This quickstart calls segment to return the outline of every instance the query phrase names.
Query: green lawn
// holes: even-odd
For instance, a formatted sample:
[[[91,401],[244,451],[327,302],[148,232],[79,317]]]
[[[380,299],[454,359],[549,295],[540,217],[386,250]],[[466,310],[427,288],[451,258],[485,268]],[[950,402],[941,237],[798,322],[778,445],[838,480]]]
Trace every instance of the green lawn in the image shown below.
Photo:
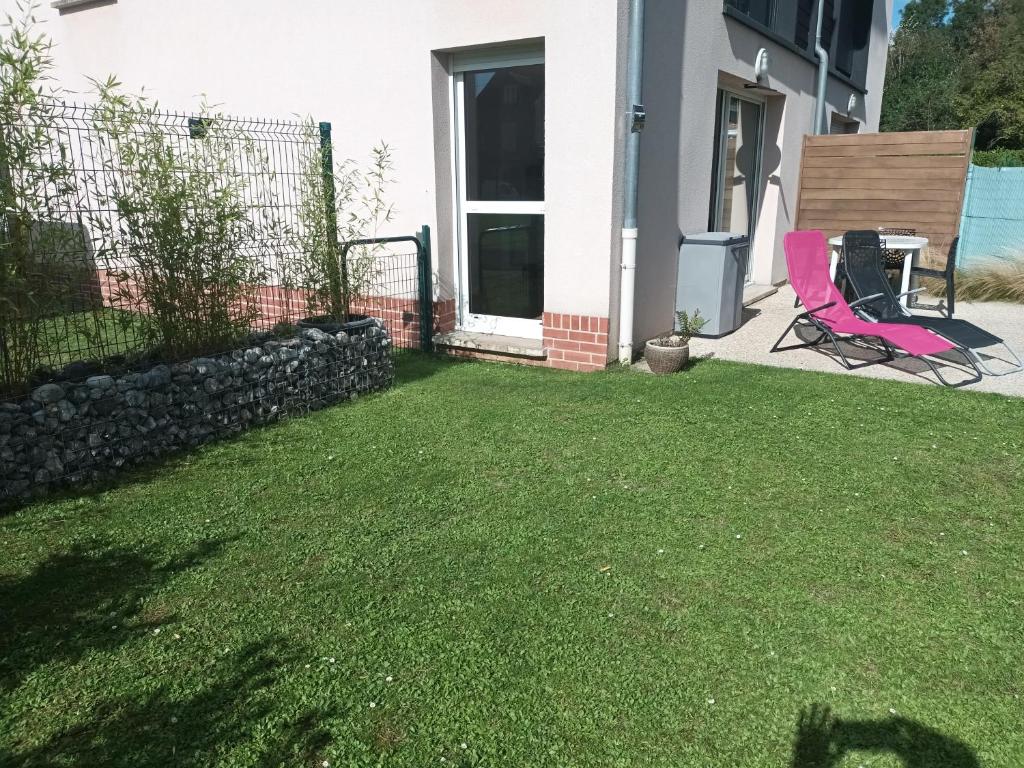
[[[69,363],[85,359],[94,359],[143,351],[146,346],[145,317],[139,314],[111,308],[103,308],[54,316],[41,322],[43,356],[40,364],[54,368],[59,368]]]
[[[1019,766],[1024,750],[1024,401],[921,386],[710,362],[672,378],[620,372],[589,375],[408,357],[395,389],[213,447],[135,477],[113,490],[38,505],[0,519],[0,765],[5,766],[476,766],[952,766]]]

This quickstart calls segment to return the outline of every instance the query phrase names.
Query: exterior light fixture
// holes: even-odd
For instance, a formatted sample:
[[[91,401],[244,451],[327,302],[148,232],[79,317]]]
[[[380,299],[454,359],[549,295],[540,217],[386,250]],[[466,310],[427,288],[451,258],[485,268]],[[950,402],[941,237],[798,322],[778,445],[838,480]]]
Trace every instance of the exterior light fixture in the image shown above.
[[[756,82],[760,85],[765,85],[767,81],[770,62],[769,54],[766,48],[761,48],[757,53],[755,58],[754,71]]]

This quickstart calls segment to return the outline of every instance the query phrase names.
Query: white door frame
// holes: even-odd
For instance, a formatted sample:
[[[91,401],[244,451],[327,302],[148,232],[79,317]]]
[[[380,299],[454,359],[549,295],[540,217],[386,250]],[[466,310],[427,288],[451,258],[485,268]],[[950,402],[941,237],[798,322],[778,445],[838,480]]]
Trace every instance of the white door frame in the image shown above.
[[[475,201],[466,199],[465,122],[463,118],[464,91],[464,72],[471,71],[544,64],[543,52],[532,48],[510,51],[466,54],[453,57],[451,83],[452,106],[451,111],[451,125],[454,183],[455,252],[457,309],[457,326],[458,330],[540,339],[543,334],[543,319],[515,318],[471,313],[469,305],[469,257],[467,216],[474,213],[521,214],[545,214],[545,201]]]

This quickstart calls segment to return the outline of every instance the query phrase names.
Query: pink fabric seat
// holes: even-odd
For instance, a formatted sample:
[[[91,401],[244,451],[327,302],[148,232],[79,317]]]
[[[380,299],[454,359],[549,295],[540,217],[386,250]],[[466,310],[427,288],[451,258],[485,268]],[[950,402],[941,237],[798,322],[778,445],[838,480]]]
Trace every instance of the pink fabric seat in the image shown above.
[[[922,327],[888,323],[873,323],[858,318],[851,309],[830,276],[826,239],[823,232],[815,231],[792,231],[785,236],[784,245],[790,281],[798,297],[808,311],[834,302],[833,306],[813,312],[813,317],[836,333],[854,335],[879,337],[914,356],[933,355],[955,349],[953,344]]]

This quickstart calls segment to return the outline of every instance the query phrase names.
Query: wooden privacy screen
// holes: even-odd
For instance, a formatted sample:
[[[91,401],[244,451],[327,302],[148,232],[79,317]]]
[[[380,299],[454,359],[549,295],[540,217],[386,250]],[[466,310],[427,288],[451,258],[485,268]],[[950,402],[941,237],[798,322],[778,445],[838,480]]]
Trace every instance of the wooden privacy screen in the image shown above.
[[[797,221],[797,229],[821,229],[830,237],[852,230],[886,227],[912,228],[929,240],[930,255],[921,257],[924,262],[944,264],[946,252],[959,230],[967,173],[973,145],[973,130],[810,136],[804,137]]]

